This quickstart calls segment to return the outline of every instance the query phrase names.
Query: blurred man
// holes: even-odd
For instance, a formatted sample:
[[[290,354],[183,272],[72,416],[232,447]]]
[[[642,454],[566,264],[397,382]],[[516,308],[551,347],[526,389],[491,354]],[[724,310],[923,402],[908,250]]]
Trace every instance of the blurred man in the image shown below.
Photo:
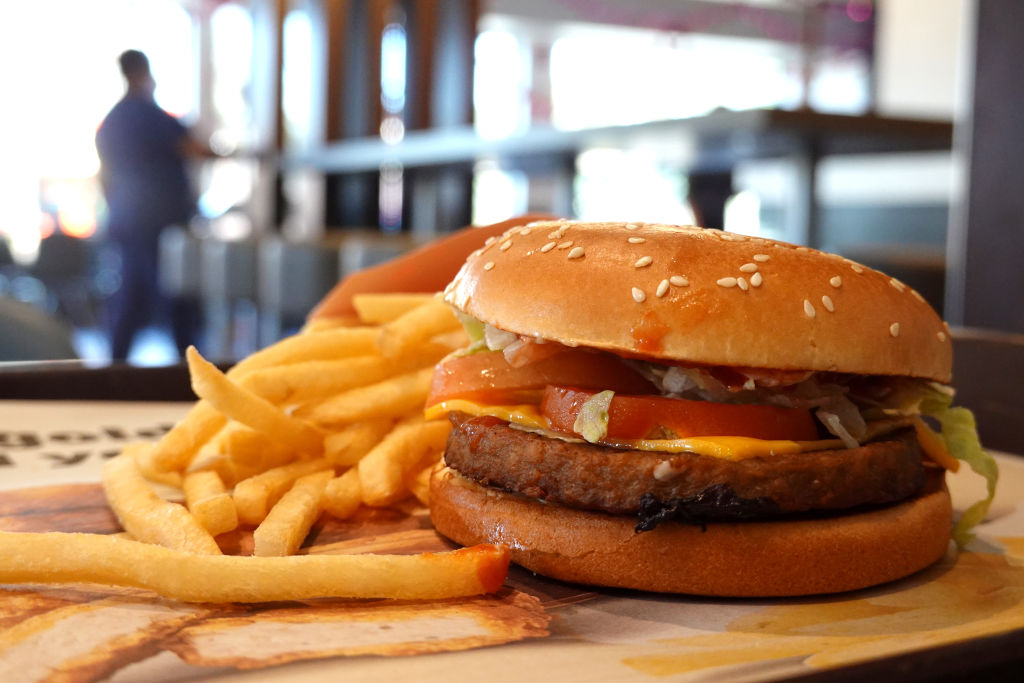
[[[181,123],[158,106],[154,99],[155,84],[146,55],[136,50],[128,50],[119,56],[120,68],[126,82],[126,93],[107,115],[96,134],[96,145],[101,163],[100,179],[108,207],[108,237],[120,252],[122,267],[122,285],[109,301],[111,353],[114,360],[126,360],[134,335],[148,323],[153,312],[164,310],[169,312],[176,345],[180,353],[195,340],[200,323],[198,302],[179,300],[167,301],[159,291],[157,274],[159,233],[170,225],[187,225],[195,210],[195,200],[186,168],[187,157],[211,155],[210,150],[192,138]]]

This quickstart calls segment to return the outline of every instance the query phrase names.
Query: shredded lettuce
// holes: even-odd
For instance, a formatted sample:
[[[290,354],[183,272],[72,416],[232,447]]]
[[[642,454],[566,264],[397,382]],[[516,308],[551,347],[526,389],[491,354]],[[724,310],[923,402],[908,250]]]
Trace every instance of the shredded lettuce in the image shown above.
[[[465,349],[458,355],[469,355],[489,350],[485,338],[485,324],[471,316],[456,310],[455,312],[458,319],[470,340],[469,346]]]
[[[573,426],[574,431],[582,435],[584,439],[590,443],[594,443],[603,439],[607,434],[610,404],[615,393],[609,389],[595,394],[583,403]]]
[[[964,547],[976,537],[972,530],[985,518],[994,497],[998,474],[998,467],[993,457],[982,448],[977,432],[976,421],[971,411],[965,407],[953,407],[953,389],[944,385],[933,383],[922,383],[913,391],[907,391],[902,397],[904,410],[913,409],[936,420],[941,428],[941,435],[950,454],[967,465],[986,480],[987,496],[968,507],[954,526],[952,537],[959,547]]]
[[[987,496],[973,503],[962,515],[954,526],[953,537],[959,547],[963,547],[972,541],[976,535],[971,530],[985,518],[994,497],[998,474],[998,467],[993,457],[982,448],[977,434],[975,418],[969,409],[961,407],[950,407],[931,414],[940,423],[942,436],[951,455],[969,465],[971,469],[986,480]]]

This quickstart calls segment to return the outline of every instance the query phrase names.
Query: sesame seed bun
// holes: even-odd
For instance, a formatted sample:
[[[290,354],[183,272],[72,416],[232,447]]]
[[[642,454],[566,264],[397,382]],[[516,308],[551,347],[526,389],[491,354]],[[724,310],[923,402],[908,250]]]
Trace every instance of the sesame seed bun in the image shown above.
[[[620,353],[705,364],[909,376],[948,382],[951,377],[951,343],[947,327],[917,292],[887,275],[832,254],[775,241],[698,228],[634,223],[583,223],[550,220],[511,229],[472,254],[445,292],[445,300],[469,315],[507,331]]]
[[[513,562],[549,577],[585,584],[714,596],[741,597],[795,596],[847,591],[896,580],[933,564],[948,550],[952,512],[949,495],[940,473],[932,477],[920,495],[892,506],[836,516],[758,522],[691,524],[665,522],[650,532],[634,533],[635,518],[567,508],[480,486],[447,467],[433,473],[430,493],[432,522],[441,534],[463,545],[488,542],[508,545]]]

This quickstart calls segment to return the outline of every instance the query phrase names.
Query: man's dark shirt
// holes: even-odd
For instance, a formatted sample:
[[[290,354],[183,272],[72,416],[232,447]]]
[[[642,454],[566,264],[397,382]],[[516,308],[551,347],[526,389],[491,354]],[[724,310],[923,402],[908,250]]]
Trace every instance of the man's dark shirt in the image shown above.
[[[159,108],[151,98],[126,96],[114,106],[102,123],[96,135],[96,145],[101,163],[101,177],[109,211],[109,228],[113,237],[123,239],[137,231],[157,231],[171,224],[184,222],[192,215],[195,205],[183,158],[183,145],[188,132],[179,121]]]

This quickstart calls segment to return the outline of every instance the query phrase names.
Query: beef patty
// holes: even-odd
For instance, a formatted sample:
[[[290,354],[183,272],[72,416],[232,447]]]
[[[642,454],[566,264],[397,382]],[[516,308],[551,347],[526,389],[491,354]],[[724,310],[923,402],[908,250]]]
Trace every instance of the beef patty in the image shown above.
[[[912,430],[904,430],[858,448],[830,450],[732,461],[690,453],[632,451],[550,438],[512,427],[500,419],[451,413],[452,428],[445,455],[446,464],[478,483],[571,507],[621,514],[639,513],[649,519],[669,508],[673,517],[701,521],[852,508],[857,506],[892,503],[912,496],[925,484],[925,469],[920,448]]]

